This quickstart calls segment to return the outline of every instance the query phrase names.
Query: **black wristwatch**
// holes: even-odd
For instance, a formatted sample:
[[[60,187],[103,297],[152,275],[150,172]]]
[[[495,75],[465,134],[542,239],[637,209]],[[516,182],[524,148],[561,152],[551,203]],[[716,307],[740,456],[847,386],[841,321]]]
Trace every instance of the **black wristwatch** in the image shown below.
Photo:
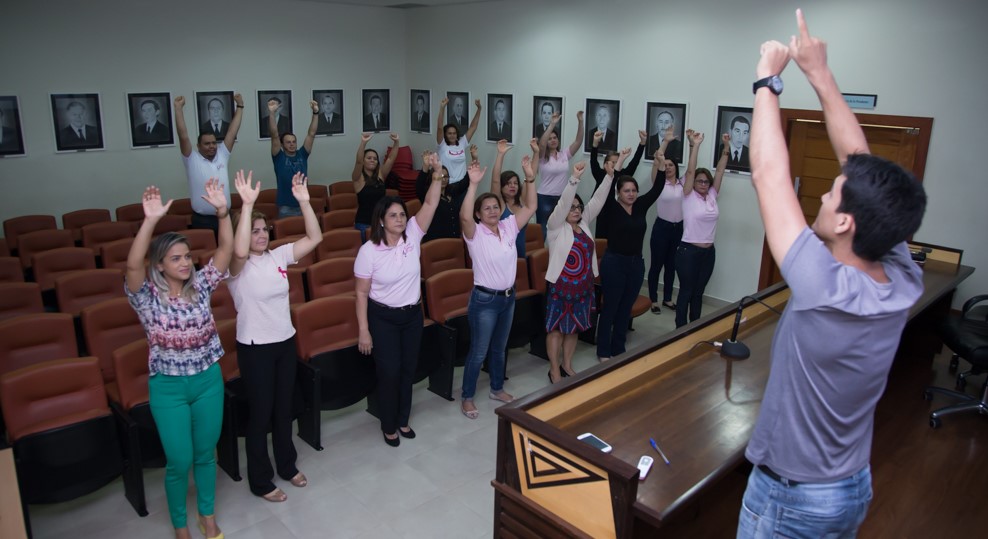
[[[757,90],[762,87],[766,87],[777,96],[781,94],[783,90],[783,80],[777,75],[773,75],[759,80],[753,83],[753,93],[757,93]]]

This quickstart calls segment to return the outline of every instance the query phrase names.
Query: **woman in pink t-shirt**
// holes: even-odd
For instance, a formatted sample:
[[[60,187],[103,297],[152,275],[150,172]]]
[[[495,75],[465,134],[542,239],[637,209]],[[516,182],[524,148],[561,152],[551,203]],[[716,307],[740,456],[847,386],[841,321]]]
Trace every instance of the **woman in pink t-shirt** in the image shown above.
[[[559,136],[556,131],[560,118],[560,113],[553,113],[549,128],[545,130],[539,141],[539,146],[541,159],[539,164],[541,179],[537,199],[536,221],[542,228],[543,238],[547,237],[547,224],[549,216],[555,208],[562,192],[569,180],[569,161],[580,149],[583,143],[584,129],[584,111],[578,111],[576,115],[578,120],[575,139],[568,148],[560,148]]]
[[[296,352],[295,331],[290,318],[287,267],[312,252],[322,239],[319,223],[311,206],[306,177],[300,171],[292,177],[292,194],[299,204],[305,226],[306,236],[292,243],[269,250],[269,228],[264,214],[253,209],[260,192],[260,181],[252,188],[250,175],[245,179],[241,170],[235,178],[235,187],[242,199],[242,207],[235,224],[234,255],[230,265],[229,287],[237,312],[237,362],[247,396],[249,411],[246,439],[248,486],[253,494],[271,502],[283,502],[288,496],[273,483],[274,471],[268,454],[267,431],[270,424],[277,475],[297,487],[306,487],[307,479],[296,467],[297,454],[292,441],[292,407],[298,357]]]
[[[384,197],[373,209],[368,241],[360,248],[354,264],[356,283],[356,313],[359,327],[358,348],[361,353],[373,355],[376,369],[378,406],[384,442],[393,447],[400,446],[400,436],[411,439],[416,436],[409,424],[413,382],[419,355],[423,324],[420,277],[420,244],[432,221],[438,206],[444,178],[442,166],[436,154],[430,154],[432,180],[422,206],[415,216],[409,219],[404,201],[398,197]]]
[[[700,317],[703,294],[712,274],[715,261],[714,241],[719,211],[717,200],[727,162],[728,135],[724,134],[725,143],[717,164],[716,171],[712,176],[708,169],[696,167],[699,148],[704,139],[704,134],[691,129],[686,131],[690,147],[690,154],[683,189],[683,235],[676,253],[676,270],[680,287],[676,307],[676,324],[677,328]]]

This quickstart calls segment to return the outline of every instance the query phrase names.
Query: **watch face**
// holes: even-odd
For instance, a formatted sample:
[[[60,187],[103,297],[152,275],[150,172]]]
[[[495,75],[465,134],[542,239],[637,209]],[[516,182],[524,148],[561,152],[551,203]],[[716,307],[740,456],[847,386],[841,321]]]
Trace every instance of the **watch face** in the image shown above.
[[[769,79],[768,84],[770,88],[776,95],[780,94],[783,90],[783,82],[781,78],[777,76],[774,76]]]

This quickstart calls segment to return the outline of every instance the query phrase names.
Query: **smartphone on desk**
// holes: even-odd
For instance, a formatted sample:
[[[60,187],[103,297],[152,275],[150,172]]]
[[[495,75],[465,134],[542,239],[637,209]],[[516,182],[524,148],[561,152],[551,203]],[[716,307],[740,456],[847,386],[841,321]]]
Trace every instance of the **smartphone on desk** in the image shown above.
[[[612,447],[594,434],[588,432],[578,436],[577,439],[605,453],[608,453],[612,451]]]

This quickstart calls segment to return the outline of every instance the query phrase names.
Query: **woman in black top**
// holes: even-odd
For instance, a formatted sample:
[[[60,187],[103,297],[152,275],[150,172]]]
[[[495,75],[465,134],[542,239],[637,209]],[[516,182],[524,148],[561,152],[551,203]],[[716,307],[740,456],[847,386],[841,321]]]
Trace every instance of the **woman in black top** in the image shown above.
[[[385,182],[397,157],[399,145],[399,136],[395,133],[391,133],[392,149],[383,165],[380,164],[379,156],[376,150],[366,148],[367,143],[372,139],[374,133],[362,133],[352,174],[352,179],[358,202],[354,228],[361,232],[361,242],[366,241],[366,232],[370,225],[372,211],[377,202],[385,196],[386,192]]]
[[[449,184],[450,175],[446,167],[442,166],[442,181],[439,202],[430,225],[421,243],[440,238],[460,238],[459,208],[469,183],[467,180]],[[416,182],[416,195],[423,204],[432,181],[432,156],[438,157],[437,152],[425,151],[423,155],[423,167]]]
[[[647,193],[639,197],[637,181],[631,176],[623,175],[616,180],[615,196],[607,198],[604,207],[609,235],[607,249],[600,262],[599,269],[602,282],[602,309],[598,320],[597,343],[597,354],[600,362],[625,352],[626,333],[630,322],[631,310],[644,280],[644,263],[642,255],[642,248],[647,226],[646,213],[661,193],[665,182],[654,182]],[[607,175],[613,174],[614,163],[605,160],[604,168]],[[659,149],[657,159],[664,155],[666,143],[664,140]],[[601,222],[598,216],[598,231]]]
[[[605,162],[612,162],[615,174],[634,176],[646,148],[647,132],[639,129],[640,142],[631,161],[626,167],[621,167],[630,152],[630,148],[623,149],[619,152],[608,151],[605,156]],[[595,190],[600,186],[606,174],[598,163],[598,147],[603,137],[603,133],[597,129],[593,135],[590,159],[590,169],[595,181]],[[609,224],[608,211],[614,206],[605,206],[600,213],[596,221],[595,239],[608,239],[608,228]]]

